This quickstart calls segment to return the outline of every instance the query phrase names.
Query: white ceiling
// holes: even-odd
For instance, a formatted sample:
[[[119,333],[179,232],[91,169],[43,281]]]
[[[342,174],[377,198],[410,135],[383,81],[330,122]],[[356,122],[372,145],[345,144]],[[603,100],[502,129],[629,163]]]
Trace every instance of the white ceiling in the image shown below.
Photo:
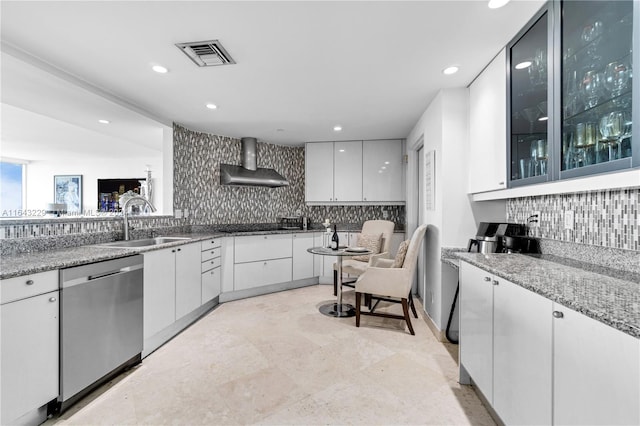
[[[97,132],[107,132],[143,146],[154,138],[145,136],[175,122],[195,130],[234,137],[253,136],[268,143],[299,145],[307,141],[400,138],[406,137],[437,92],[441,88],[465,87],[545,2],[541,1],[513,1],[497,11],[487,8],[487,1],[280,1],[134,1],[112,2],[78,1],[5,1],[0,2],[3,51],[2,62],[2,102]],[[199,68],[173,44],[218,38],[237,63],[229,66]],[[56,71],[56,84],[42,82],[37,70],[24,71],[25,61]],[[3,145],[9,133],[14,139],[20,131],[17,122],[7,122],[3,114]],[[451,64],[460,65],[460,73],[447,77],[440,71]],[[150,66],[160,63],[171,71],[163,75],[152,72]],[[95,124],[100,117],[113,122],[107,126]],[[218,105],[217,111],[204,108],[209,101]],[[337,123],[344,128],[339,134],[331,130]],[[68,81],[81,81],[82,87],[73,87]],[[95,91],[108,98],[97,98]]]

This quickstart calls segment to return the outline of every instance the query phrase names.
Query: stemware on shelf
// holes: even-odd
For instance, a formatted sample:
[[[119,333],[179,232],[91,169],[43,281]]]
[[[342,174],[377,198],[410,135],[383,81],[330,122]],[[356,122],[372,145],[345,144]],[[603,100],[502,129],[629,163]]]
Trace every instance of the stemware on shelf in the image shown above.
[[[604,87],[609,93],[610,97],[615,97],[619,96],[629,87],[629,83],[631,72],[631,68],[626,63],[614,61],[605,66],[603,82]]]
[[[593,70],[588,70],[584,75],[581,84],[581,92],[584,99],[585,106],[585,110],[591,108],[595,107],[599,102],[602,90],[602,78],[601,74]]]

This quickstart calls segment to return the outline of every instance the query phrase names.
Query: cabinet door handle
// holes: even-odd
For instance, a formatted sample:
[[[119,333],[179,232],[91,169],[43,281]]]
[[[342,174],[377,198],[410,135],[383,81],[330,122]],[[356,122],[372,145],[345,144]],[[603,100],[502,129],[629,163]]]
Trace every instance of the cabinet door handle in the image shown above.
[[[493,282],[493,286],[494,284],[495,286],[499,285],[499,281],[497,280],[493,280],[492,284]]]
[[[484,281],[487,282],[491,281],[491,278],[489,277],[484,277]]]
[[[180,247],[179,249],[178,247],[177,251],[181,251]]]
[[[49,300],[49,302],[55,302],[57,300],[56,297],[50,297]]]
[[[30,279],[28,280],[27,280],[25,284],[28,285],[33,285],[34,283],[34,281]]]
[[[563,318],[564,316],[563,312],[559,311],[553,311],[553,317],[556,318]]]
[[[262,265],[266,266],[267,264],[267,262],[263,262],[265,263]]]
[[[177,251],[174,249],[172,249],[171,252],[174,253]]]
[[[497,184],[501,185],[504,185],[504,181],[500,182]]]

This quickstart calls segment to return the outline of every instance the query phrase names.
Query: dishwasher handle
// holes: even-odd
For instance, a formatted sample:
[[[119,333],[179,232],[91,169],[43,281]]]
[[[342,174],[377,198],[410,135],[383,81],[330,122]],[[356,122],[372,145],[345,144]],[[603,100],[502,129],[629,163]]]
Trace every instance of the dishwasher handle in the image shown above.
[[[104,273],[97,275],[91,275],[87,276],[87,281],[90,281],[110,276],[124,273],[129,272],[133,269],[131,267],[127,267],[125,268],[121,268],[120,270],[112,271]]]

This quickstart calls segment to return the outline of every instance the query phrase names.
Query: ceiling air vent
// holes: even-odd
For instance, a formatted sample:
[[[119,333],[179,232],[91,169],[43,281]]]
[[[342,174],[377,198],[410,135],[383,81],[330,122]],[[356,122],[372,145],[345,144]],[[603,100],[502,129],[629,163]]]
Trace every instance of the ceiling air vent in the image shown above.
[[[179,48],[200,67],[225,65],[230,64],[235,64],[235,62],[217,39],[216,40],[182,43],[175,44]]]

